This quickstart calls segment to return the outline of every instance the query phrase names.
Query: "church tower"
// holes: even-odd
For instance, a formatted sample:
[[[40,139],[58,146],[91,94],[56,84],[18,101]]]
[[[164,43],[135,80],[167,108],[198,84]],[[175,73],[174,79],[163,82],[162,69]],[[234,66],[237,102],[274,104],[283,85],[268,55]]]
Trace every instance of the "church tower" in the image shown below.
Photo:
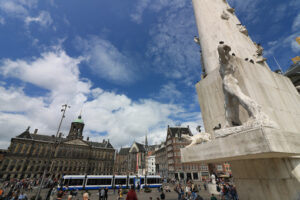
[[[83,134],[84,123],[81,117],[81,115],[79,115],[77,119],[72,122],[71,127],[69,133],[70,134],[66,137],[69,139],[83,139],[82,132]]]

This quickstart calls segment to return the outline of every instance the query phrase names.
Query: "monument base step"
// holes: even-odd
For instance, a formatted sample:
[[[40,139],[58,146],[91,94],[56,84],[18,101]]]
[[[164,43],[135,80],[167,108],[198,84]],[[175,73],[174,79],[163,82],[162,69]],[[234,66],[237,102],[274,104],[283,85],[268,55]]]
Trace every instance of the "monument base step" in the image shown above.
[[[300,155],[300,133],[286,132],[278,129],[267,127],[258,127],[253,129],[245,130],[223,137],[217,138],[211,141],[205,143],[199,144],[181,149],[181,162],[185,163],[194,162],[202,162],[207,163],[228,161],[237,160],[251,159],[264,158],[280,158]]]

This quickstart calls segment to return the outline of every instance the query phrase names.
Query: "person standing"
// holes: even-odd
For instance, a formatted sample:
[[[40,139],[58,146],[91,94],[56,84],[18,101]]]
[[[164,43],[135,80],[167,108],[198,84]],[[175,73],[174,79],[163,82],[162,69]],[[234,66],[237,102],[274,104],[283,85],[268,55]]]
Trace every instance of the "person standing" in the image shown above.
[[[57,196],[56,200],[61,200],[64,194],[65,193],[61,190],[59,190],[57,194]]]
[[[107,200],[108,200],[108,188],[106,187],[104,191],[104,199]]]
[[[26,193],[25,195],[22,191],[18,198],[18,200],[26,200],[27,198]]]
[[[104,188],[101,188],[100,193],[100,200],[104,200],[105,192]]]
[[[2,200],[3,196],[4,196],[4,192],[3,188],[0,188],[0,200]]]
[[[165,200],[165,195],[163,189],[160,196],[161,200]]]
[[[53,187],[52,189],[51,187],[47,193],[46,200],[49,200],[50,198],[50,196],[52,192]]]
[[[210,200],[217,200],[217,198],[213,195],[215,194],[212,194]]]
[[[87,190],[83,195],[83,200],[89,200],[89,193],[88,195]]]
[[[118,192],[119,198],[117,199],[120,199],[118,200],[123,199],[123,194],[122,187],[120,187]]]
[[[138,200],[136,193],[134,189],[134,186],[131,186],[131,188],[128,193],[126,199],[127,200]]]

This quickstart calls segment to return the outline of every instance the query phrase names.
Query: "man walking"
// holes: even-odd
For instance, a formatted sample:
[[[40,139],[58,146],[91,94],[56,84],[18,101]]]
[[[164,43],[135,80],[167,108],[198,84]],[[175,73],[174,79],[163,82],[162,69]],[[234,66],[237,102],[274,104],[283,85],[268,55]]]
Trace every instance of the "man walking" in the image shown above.
[[[134,186],[131,186],[131,188],[128,193],[126,199],[127,200],[138,200],[137,197],[136,193],[134,189]]]

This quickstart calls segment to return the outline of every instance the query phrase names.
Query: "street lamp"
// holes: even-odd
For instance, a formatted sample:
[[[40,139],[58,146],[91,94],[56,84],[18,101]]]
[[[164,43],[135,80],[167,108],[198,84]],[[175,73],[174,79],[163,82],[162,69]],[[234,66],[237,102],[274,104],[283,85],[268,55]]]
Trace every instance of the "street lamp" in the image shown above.
[[[41,183],[39,187],[36,195],[35,200],[38,200],[38,198],[40,195],[41,190],[44,183],[44,180],[47,172],[47,168],[48,168],[52,158],[55,154],[57,145],[57,138],[62,124],[63,120],[65,117],[65,113],[67,108],[69,108],[71,107],[66,104],[62,105],[61,113],[62,112],[63,112],[58,128],[55,139],[54,146],[54,150],[52,154],[53,155],[50,155],[48,160],[47,165],[44,170]],[[51,173],[51,166],[49,170]],[[58,144],[59,144],[61,140],[60,140]]]

